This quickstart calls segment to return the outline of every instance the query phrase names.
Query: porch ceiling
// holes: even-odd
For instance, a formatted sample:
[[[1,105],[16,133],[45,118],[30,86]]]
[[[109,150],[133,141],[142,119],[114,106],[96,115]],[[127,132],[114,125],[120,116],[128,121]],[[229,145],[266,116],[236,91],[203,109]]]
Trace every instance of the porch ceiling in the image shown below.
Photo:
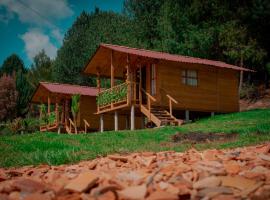
[[[145,58],[141,56],[130,54],[123,52],[114,50],[102,45],[100,45],[93,56],[92,57],[89,61],[84,68],[83,73],[85,74],[92,75],[96,76],[99,73],[101,77],[110,77],[111,75],[111,54],[113,50],[113,53],[113,65],[115,69],[114,74],[115,78],[119,78],[120,79],[124,78],[128,61],[128,55],[129,57],[129,61],[131,68],[137,67],[138,64],[142,64],[149,63],[149,62],[156,63],[156,60],[151,58]]]

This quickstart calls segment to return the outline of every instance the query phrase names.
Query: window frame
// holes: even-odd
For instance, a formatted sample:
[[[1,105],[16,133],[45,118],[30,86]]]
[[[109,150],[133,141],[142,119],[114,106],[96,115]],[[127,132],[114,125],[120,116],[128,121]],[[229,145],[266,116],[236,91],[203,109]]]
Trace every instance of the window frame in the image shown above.
[[[192,69],[183,69],[181,73],[181,83],[184,85],[194,87],[198,87],[199,83],[198,74],[198,70]],[[195,72],[195,76],[189,74],[188,72],[192,73],[191,74]],[[195,84],[193,84],[193,81],[195,81]]]

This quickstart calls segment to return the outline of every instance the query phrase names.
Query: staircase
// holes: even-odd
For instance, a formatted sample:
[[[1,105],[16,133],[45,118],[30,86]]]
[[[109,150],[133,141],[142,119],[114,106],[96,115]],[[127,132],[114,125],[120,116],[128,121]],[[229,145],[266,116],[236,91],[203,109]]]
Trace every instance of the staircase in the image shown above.
[[[156,106],[152,106],[151,111],[151,112],[160,122],[159,121],[160,126],[170,125],[174,125],[177,126],[179,122],[179,120],[178,120],[174,117],[170,115],[170,113],[161,107]]]
[[[178,104],[178,102],[168,94],[165,96],[168,98],[169,102],[169,108],[170,112],[169,112],[162,107],[153,105],[150,105],[154,102],[156,102],[156,99],[144,90],[143,89],[139,89],[141,90],[140,97],[140,109],[143,114],[147,117],[149,121],[154,123],[157,127],[168,125],[180,126],[185,121],[181,120],[180,120],[174,117],[172,113],[172,103]],[[146,94],[147,102],[146,104],[142,104],[142,93]]]
[[[151,111],[149,112],[148,108],[147,110],[147,105],[141,105],[141,112],[152,122],[158,127],[162,126],[171,125],[177,126],[181,125],[183,121],[181,120],[179,120],[174,117],[170,115],[170,113],[163,108],[158,106],[153,106],[151,107]]]

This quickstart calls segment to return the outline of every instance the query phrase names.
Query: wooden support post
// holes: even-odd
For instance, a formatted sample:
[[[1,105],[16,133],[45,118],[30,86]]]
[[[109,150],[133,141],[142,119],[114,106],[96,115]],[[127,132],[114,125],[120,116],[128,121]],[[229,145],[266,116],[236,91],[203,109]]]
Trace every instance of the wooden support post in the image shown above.
[[[62,101],[62,107],[61,111],[62,109],[61,118],[61,123],[64,124],[65,122],[65,103],[66,102]]]
[[[118,131],[118,113],[119,112],[115,111],[114,118],[114,125],[115,131]]]
[[[145,119],[143,115],[141,118],[141,128],[144,129],[145,127]]]
[[[103,120],[104,117],[102,113],[100,116],[100,132],[104,132],[104,118]]]
[[[131,118],[130,116],[131,122],[131,130],[134,130],[135,128],[135,107],[133,103],[131,106]]]
[[[211,112],[211,116],[212,118],[215,114],[215,112]]]
[[[50,114],[50,110],[51,100],[49,95],[48,98],[48,109],[47,107],[48,111],[47,110],[48,114],[49,116]]]
[[[111,88],[114,87],[114,71],[115,71],[113,63],[113,50],[111,50]]]
[[[56,122],[58,125],[59,123],[59,107],[58,100],[56,97],[55,108]]]
[[[65,99],[65,127],[68,123],[69,117],[69,110],[68,105],[69,107],[68,103],[68,99]]]
[[[189,122],[189,110],[185,110],[185,121],[188,122]]]
[[[129,128],[129,116],[127,115],[125,119],[126,119],[126,130],[130,129]]]

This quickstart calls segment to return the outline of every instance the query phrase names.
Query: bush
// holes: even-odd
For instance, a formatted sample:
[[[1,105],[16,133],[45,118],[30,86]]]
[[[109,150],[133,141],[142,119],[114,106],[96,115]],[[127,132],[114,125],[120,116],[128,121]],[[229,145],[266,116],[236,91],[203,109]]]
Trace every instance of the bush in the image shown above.
[[[16,118],[11,122],[7,124],[7,126],[9,130],[12,134],[16,134],[31,133],[38,131],[39,129],[40,122],[39,119],[33,118],[26,118],[24,119],[20,118]]]
[[[256,88],[253,84],[243,84],[242,88],[240,92],[240,98],[242,99],[246,98],[244,99],[251,99],[259,95],[257,94],[258,92]]]

